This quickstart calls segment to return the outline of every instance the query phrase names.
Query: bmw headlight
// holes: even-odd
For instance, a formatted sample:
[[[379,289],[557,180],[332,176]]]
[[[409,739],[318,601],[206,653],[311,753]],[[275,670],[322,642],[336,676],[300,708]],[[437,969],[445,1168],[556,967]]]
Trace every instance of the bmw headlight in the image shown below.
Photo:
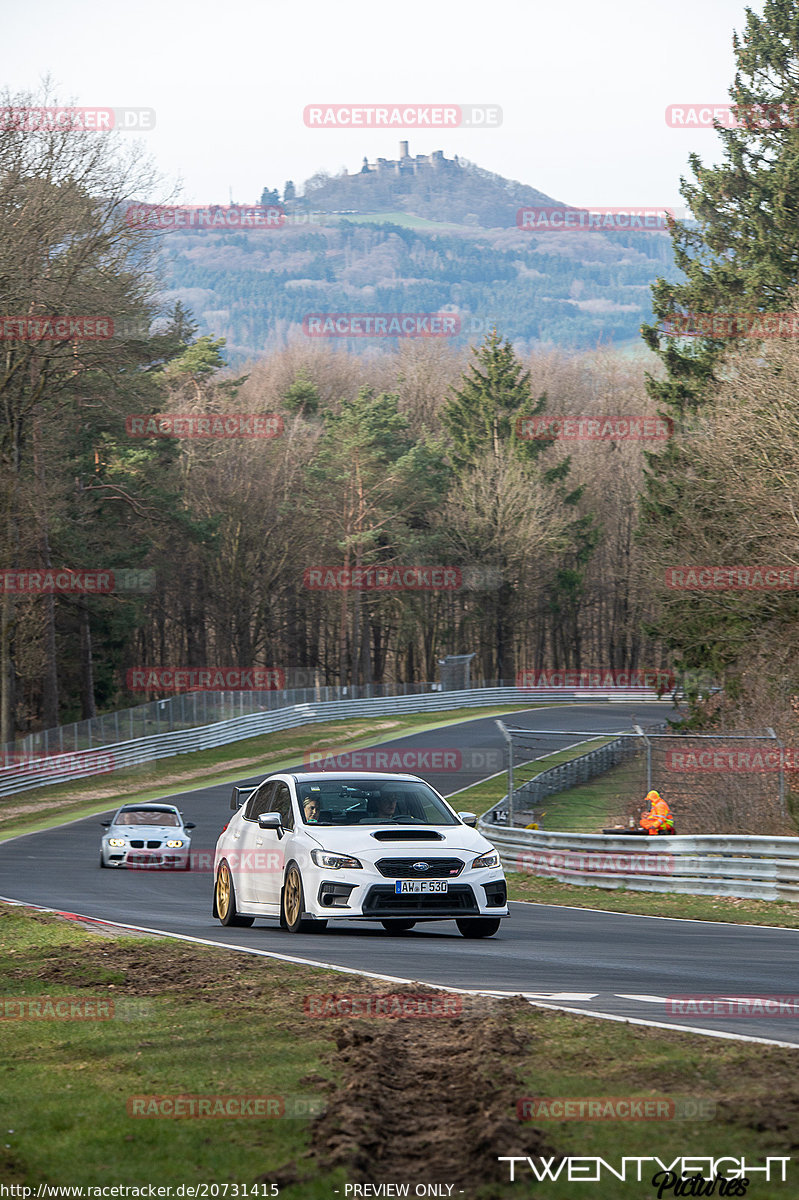
[[[500,856],[496,851],[475,858],[472,863],[472,869],[491,868],[496,867],[500,865]]]
[[[169,848],[178,848],[183,846],[184,844],[182,840],[168,840],[165,845]]]
[[[124,839],[113,838],[108,840],[108,847],[123,847],[127,844]]]
[[[328,869],[362,869],[362,864],[358,859],[353,857],[334,853],[314,848],[311,852],[311,858],[316,865]]]

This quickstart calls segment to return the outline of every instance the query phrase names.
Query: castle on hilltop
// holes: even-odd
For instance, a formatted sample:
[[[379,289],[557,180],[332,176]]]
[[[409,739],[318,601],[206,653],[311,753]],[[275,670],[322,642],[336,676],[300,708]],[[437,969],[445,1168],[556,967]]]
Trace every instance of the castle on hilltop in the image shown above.
[[[442,150],[433,151],[430,155],[418,154],[414,156],[409,155],[409,142],[406,140],[399,143],[400,154],[396,161],[378,157],[375,162],[370,163],[365,155],[359,175],[385,175],[405,176],[421,174],[431,170],[436,171],[456,169],[460,167],[458,156],[453,159],[446,159]]]

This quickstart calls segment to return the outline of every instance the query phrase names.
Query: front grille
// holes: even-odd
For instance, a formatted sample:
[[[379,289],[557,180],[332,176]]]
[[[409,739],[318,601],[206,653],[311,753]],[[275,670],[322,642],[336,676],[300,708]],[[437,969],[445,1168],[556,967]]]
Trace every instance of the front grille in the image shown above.
[[[363,904],[362,911],[364,915],[375,916],[428,916],[435,917],[458,916],[466,914],[477,914],[479,910],[471,887],[467,885],[451,885],[446,893],[397,895],[390,886],[376,885],[369,890]]]
[[[152,849],[159,848],[161,845],[161,840],[152,840],[147,842],[147,848]]]
[[[131,840],[129,844],[132,848],[140,849],[144,848],[144,840]]]
[[[375,865],[382,875],[389,878],[402,879],[445,879],[457,876],[463,871],[464,863],[458,858],[433,858],[419,855],[413,858],[385,858],[377,861]],[[429,866],[427,870],[419,870],[414,867],[415,863],[425,863]]]

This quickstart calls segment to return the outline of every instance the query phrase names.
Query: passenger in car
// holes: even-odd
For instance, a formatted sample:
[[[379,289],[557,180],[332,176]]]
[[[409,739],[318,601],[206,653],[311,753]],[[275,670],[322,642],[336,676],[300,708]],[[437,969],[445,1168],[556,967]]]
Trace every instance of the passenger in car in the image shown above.
[[[319,801],[317,797],[313,796],[309,796],[304,802],[303,807],[304,815],[306,823],[316,823],[319,819]]]
[[[375,797],[370,797],[367,806],[367,811],[369,815],[377,816],[379,818],[389,818],[395,815],[397,804],[396,796],[392,793],[382,793]]]

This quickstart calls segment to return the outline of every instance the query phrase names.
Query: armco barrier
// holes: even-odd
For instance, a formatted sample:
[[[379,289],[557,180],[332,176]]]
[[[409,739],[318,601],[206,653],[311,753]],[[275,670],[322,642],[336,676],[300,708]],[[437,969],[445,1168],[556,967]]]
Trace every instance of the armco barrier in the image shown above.
[[[688,894],[799,901],[799,838],[738,835],[703,835],[662,837],[561,833],[505,828],[481,819],[477,826],[499,851],[505,870],[549,877],[575,885]]]
[[[312,689],[309,701],[194,728],[153,735],[104,745],[93,750],[82,750],[77,764],[74,756],[64,755],[65,760],[74,760],[61,771],[57,769],[58,755],[0,768],[0,797],[47,785],[52,785],[107,772],[109,756],[115,770],[174,755],[209,749],[237,741],[310,723],[358,717],[375,717],[386,714],[445,711],[462,707],[488,707],[512,703],[573,702],[576,694],[559,689],[519,689],[512,686],[419,694],[377,697],[350,700],[314,701]],[[610,693],[599,689],[594,693],[580,692],[581,700],[657,701],[660,697],[641,688]]]

